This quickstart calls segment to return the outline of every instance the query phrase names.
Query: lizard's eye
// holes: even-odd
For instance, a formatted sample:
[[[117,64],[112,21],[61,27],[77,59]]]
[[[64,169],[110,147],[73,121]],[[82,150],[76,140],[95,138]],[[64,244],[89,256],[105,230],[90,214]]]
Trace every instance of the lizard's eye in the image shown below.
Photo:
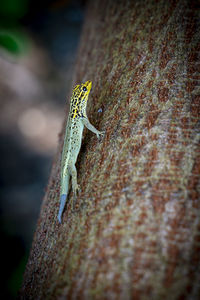
[[[84,85],[83,90],[84,91],[85,91],[86,93],[87,89]]]

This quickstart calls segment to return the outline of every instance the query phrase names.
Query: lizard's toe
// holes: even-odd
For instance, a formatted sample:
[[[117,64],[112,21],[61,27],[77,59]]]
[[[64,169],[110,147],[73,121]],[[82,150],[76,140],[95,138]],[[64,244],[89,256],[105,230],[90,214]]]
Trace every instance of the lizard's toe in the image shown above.
[[[77,194],[80,189],[79,185],[78,184],[74,187],[73,188],[73,194],[76,198],[77,196]]]

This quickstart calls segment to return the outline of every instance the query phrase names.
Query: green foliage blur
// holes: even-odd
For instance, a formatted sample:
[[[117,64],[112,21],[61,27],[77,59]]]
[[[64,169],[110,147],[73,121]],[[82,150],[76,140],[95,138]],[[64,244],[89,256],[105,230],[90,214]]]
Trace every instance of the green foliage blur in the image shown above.
[[[24,17],[28,10],[29,4],[29,0],[1,0],[0,3],[0,51],[5,53],[9,53],[14,56],[19,56],[23,54],[27,51],[28,41],[28,37],[20,23],[21,19]]]

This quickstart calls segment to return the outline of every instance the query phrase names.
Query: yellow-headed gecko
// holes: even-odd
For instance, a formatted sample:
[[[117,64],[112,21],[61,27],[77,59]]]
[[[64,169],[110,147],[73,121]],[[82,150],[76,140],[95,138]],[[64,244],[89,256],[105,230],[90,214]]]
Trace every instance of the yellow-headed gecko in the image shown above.
[[[88,81],[83,84],[75,86],[71,97],[70,106],[70,110],[67,123],[63,148],[61,164],[61,176],[60,199],[60,204],[58,216],[58,221],[61,223],[62,214],[64,209],[68,193],[69,187],[69,183],[70,175],[72,178],[72,186],[73,194],[76,196],[78,190],[77,177],[77,172],[75,164],[80,150],[83,130],[84,126],[96,134],[98,138],[104,133],[99,131],[89,122],[86,112],[87,101],[92,85],[92,81]]]

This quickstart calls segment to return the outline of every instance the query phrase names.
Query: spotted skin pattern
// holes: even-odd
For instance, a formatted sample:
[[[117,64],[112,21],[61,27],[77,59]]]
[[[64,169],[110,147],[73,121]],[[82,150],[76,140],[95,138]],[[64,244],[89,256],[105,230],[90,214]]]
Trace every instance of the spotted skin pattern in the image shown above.
[[[60,200],[60,205],[59,209],[58,218],[59,223],[61,223],[63,211],[65,206],[69,189],[69,180],[72,176],[72,188],[74,196],[76,197],[79,188],[77,182],[77,171],[75,165],[80,150],[82,139],[82,135],[84,126],[85,126],[94,133],[96,134],[98,139],[104,133],[99,131],[90,123],[86,113],[86,109],[88,97],[92,86],[92,81],[87,81],[80,85],[76,85],[73,91],[70,103],[70,110],[67,124],[66,128],[61,164],[61,177]]]

